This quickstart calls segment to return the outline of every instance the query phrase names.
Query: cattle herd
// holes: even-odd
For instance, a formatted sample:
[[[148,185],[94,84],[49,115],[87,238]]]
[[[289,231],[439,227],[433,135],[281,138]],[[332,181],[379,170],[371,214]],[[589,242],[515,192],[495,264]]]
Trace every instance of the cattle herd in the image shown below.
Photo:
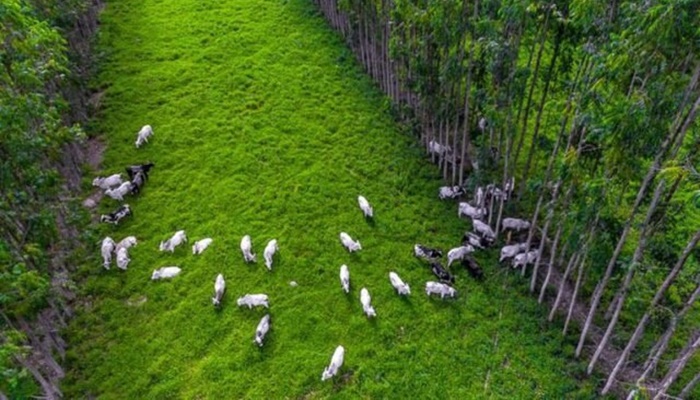
[[[473,232],[465,232],[460,246],[453,248],[447,252],[447,269],[439,262],[443,255],[442,250],[415,243],[413,250],[415,256],[426,261],[437,280],[425,282],[426,295],[454,298],[458,293],[454,288],[455,278],[449,269],[455,262],[459,262],[472,277],[479,280],[483,279],[483,270],[472,255],[476,250],[493,246],[497,234],[484,218],[492,213],[495,201],[506,201],[511,197],[514,185],[512,179],[501,190],[494,184],[476,188],[472,202],[458,202],[458,217],[465,215],[472,219]],[[121,202],[127,194],[136,195],[140,193],[154,164],[150,162],[125,167],[130,180],[123,182],[121,174],[95,178],[92,185],[104,190],[106,196]],[[109,270],[114,254],[117,267],[125,271],[130,261],[128,250],[137,244],[136,236],[128,236],[117,243],[110,236],[103,239],[101,249],[104,268]],[[500,263],[511,258],[513,267],[522,267],[535,262],[539,255],[537,250],[530,250],[525,242],[503,246],[500,252]],[[336,375],[343,364],[345,350],[343,346],[338,346],[333,354],[330,365],[322,372],[322,380],[326,380]],[[246,294],[236,300],[238,306],[251,308],[259,306],[269,308],[269,300],[267,294]],[[188,240],[184,230],[179,230],[166,240],[160,242],[158,250],[172,252]],[[101,216],[99,221],[116,225],[132,213],[128,204],[122,204],[113,212]],[[266,314],[260,321],[256,328],[253,342],[262,347],[270,327],[270,314]],[[411,295],[410,287],[395,271],[389,271],[389,281],[399,296]],[[516,232],[530,229],[530,222],[514,218],[504,218],[500,229]],[[153,281],[174,278],[182,272],[178,266],[167,266],[154,270],[151,277]],[[440,199],[462,199],[468,191],[459,186],[440,187],[438,195]],[[360,302],[367,318],[377,317],[377,313],[371,302],[369,290],[363,286],[360,291]],[[251,236],[246,235],[241,239],[240,247],[245,263],[256,263],[256,256],[253,252]],[[226,284],[223,274],[218,274],[214,283],[213,306],[219,307],[225,292]],[[275,254],[279,250],[277,240],[272,238],[266,245],[263,254],[266,268],[271,271]],[[340,243],[351,253],[363,250],[359,240],[354,240],[347,232],[339,232]],[[350,273],[348,265],[342,264],[339,273],[341,288],[346,294],[350,292]],[[202,254],[213,242],[213,238],[204,238],[194,242],[191,250],[194,255]],[[374,210],[367,199],[361,195],[357,197],[359,206],[365,218],[374,218]],[[146,125],[137,133],[136,148],[142,146],[154,132],[150,125]],[[434,142],[435,151],[447,151]],[[296,282],[290,282],[291,286],[296,286]]]

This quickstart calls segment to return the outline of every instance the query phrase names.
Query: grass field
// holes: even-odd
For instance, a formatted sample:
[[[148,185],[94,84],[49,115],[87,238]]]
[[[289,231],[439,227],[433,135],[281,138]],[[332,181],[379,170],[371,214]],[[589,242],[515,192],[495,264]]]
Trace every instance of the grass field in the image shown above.
[[[487,255],[478,255],[488,278],[481,284],[456,267],[458,299],[451,301],[427,298],[423,290],[426,281],[434,279],[428,268],[411,255],[414,242],[445,248],[454,247],[469,224],[456,218],[456,204],[438,201],[439,176],[409,135],[400,132],[387,111],[387,104],[308,0],[196,0],[115,0],[107,3],[100,32],[101,70],[97,84],[104,90],[102,113],[91,129],[109,143],[100,175],[121,171],[125,165],[150,160],[156,164],[141,196],[127,199],[135,214],[118,227],[100,226],[93,236],[95,258],[84,266],[81,293],[87,300],[69,329],[68,376],[63,387],[67,398],[135,399],[322,398],[594,398],[593,388],[572,376],[583,368],[566,360],[571,345],[562,342],[559,330],[541,322],[543,311],[524,293],[518,275],[506,273]],[[117,240],[132,234],[139,239],[128,271],[103,270],[98,245],[106,234]],[[252,343],[255,327],[266,311],[237,308],[234,299],[246,293],[267,293],[270,298],[271,330],[262,350]],[[321,383],[320,376],[338,343],[347,349],[340,378]],[[171,254],[158,252],[158,243],[183,228],[191,241]],[[393,269],[413,288],[410,298],[398,298],[386,276]],[[171,281],[154,282],[149,279],[154,268],[178,264],[184,271]],[[262,248],[274,237],[281,246],[272,273],[262,263]],[[219,311],[210,304],[216,274],[226,276],[227,292]],[[363,286],[369,288],[378,317],[370,321],[363,315],[358,293]],[[239,247],[242,235],[250,234],[259,262],[245,265]],[[362,243],[363,251],[351,255],[341,246],[337,235],[344,230]],[[151,124],[156,135],[142,149],[134,149],[135,134],[143,124]],[[357,206],[357,194],[364,194],[375,207],[375,221],[366,222]],[[209,236],[215,240],[204,254],[195,258],[189,249],[193,241]],[[350,266],[351,294],[342,293],[337,273],[341,264]],[[118,204],[107,197],[99,207],[104,213]]]

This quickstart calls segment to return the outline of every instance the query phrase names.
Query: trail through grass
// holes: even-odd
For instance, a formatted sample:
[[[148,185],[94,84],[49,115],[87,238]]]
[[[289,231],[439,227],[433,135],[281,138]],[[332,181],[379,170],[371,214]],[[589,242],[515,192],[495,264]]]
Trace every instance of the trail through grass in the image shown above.
[[[582,369],[562,356],[572,350],[561,342],[559,331],[542,324],[542,310],[516,287],[519,278],[507,275],[490,257],[479,255],[487,277],[481,284],[456,267],[458,298],[452,302],[426,297],[424,283],[434,279],[427,266],[412,257],[412,245],[418,242],[447,249],[456,246],[469,224],[456,218],[456,204],[436,200],[440,178],[410,137],[398,131],[381,96],[307,0],[220,0],[116,0],[107,2],[100,34],[100,49],[105,53],[98,84],[105,89],[103,112],[93,129],[108,141],[103,174],[121,171],[125,165],[151,160],[156,164],[140,197],[127,199],[135,214],[118,227],[100,226],[94,237],[96,258],[83,268],[85,305],[69,329],[68,377],[64,386],[67,399],[97,395],[100,399],[364,397],[369,398],[536,398],[589,397],[594,392],[563,371]],[[128,271],[102,270],[98,244],[106,234],[117,240],[132,234],[139,238]],[[246,293],[267,293],[270,298],[271,329],[263,349],[252,344],[255,327],[266,311],[237,308],[235,299]],[[325,383],[319,379],[338,343],[347,349],[340,377]],[[158,243],[183,228],[191,241],[171,254],[158,252]],[[395,270],[412,288],[412,296],[400,299],[389,284],[388,271]],[[219,311],[210,304],[216,274],[225,275],[228,289]],[[261,250],[274,237],[281,247],[271,273],[264,267]],[[370,321],[363,315],[358,293],[363,286],[369,288],[378,317]],[[179,265],[184,272],[171,281],[150,281],[153,268]],[[245,265],[238,246],[243,235],[251,235],[258,263]],[[134,149],[135,134],[143,124],[152,124],[155,135],[142,149]],[[364,250],[349,255],[337,238],[342,230],[360,241]],[[375,220],[367,223],[357,205],[357,195],[364,194],[375,207]],[[351,294],[342,293],[337,273],[341,264],[350,266]],[[191,255],[191,242],[209,236],[215,241],[200,257]],[[106,198],[99,208],[105,213],[118,204]]]

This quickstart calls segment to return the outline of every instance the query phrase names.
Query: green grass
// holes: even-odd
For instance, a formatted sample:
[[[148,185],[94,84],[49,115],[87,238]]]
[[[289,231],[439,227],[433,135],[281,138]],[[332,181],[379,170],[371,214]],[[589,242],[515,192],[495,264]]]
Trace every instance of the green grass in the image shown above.
[[[468,223],[456,219],[456,205],[436,200],[440,177],[415,143],[392,122],[385,101],[355,64],[353,57],[307,1],[224,0],[220,1],[110,0],[103,15],[99,49],[105,53],[98,84],[105,90],[102,114],[91,129],[108,140],[103,174],[121,170],[125,165],[150,160],[157,164],[141,196],[128,199],[135,215],[118,227],[101,226],[94,236],[96,257],[82,268],[84,304],[69,329],[68,375],[63,388],[68,399],[95,395],[102,399],[229,398],[531,398],[594,397],[592,387],[564,371],[581,371],[581,366],[566,360],[572,347],[562,342],[560,333],[543,322],[543,310],[524,292],[518,275],[505,273],[490,256],[479,255],[488,279],[480,284],[456,267],[458,298],[451,302],[425,297],[424,282],[434,279],[426,266],[411,256],[414,242],[447,248],[456,246]],[[133,234],[141,241],[131,252],[129,271],[102,270],[98,244],[106,234],[117,240]],[[235,299],[244,293],[266,292],[270,298],[271,329],[264,349],[251,344],[255,328],[264,311],[236,308]],[[215,243],[200,257],[193,256],[188,245],[171,255],[159,252],[157,243],[184,228],[191,242],[211,235]],[[321,383],[320,375],[338,343],[346,347],[343,377]],[[281,248],[272,273],[264,269],[261,250],[271,238],[277,238]],[[386,275],[393,269],[412,287],[413,294],[406,300],[395,295]],[[171,281],[150,282],[151,270],[166,265],[181,265],[183,273]],[[220,311],[210,304],[216,274],[224,273],[228,288]],[[246,266],[238,246],[244,234],[250,234],[260,262]],[[369,289],[379,317],[370,321],[363,315],[358,293],[363,285]],[[143,124],[151,124],[156,132],[150,143],[137,151],[134,147],[135,134]],[[349,255],[338,240],[340,230],[362,241],[363,251]],[[367,223],[357,206],[357,194],[364,194],[375,207],[376,220]],[[342,293],[337,272],[344,262],[351,269],[351,295]],[[117,205],[108,198],[99,207],[104,213]]]

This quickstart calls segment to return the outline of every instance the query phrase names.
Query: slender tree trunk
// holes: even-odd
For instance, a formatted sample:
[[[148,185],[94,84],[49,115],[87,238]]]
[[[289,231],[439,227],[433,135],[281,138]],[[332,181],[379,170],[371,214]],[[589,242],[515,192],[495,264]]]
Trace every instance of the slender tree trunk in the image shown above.
[[[578,261],[585,262],[585,247],[579,252],[575,252],[572,256],[562,277],[560,282],[558,291],[557,296],[548,317],[548,321],[552,321],[558,308],[564,293],[564,287],[567,279],[571,271],[573,266],[577,265]]]
[[[465,93],[464,110],[465,120],[463,129],[461,153],[461,162],[459,174],[459,184],[461,187],[464,183],[464,176],[465,162],[468,162],[467,150],[470,140],[469,130],[470,102],[470,98],[472,79],[472,71],[473,57],[475,46],[475,36],[472,34],[469,47],[469,52],[467,64],[467,72]],[[473,21],[477,21],[478,13],[479,0],[475,0],[474,4]]]
[[[690,380],[680,393],[678,397],[681,399],[687,399],[690,394],[690,393],[693,389],[700,381],[700,372],[698,372],[694,377],[694,378]]]
[[[543,282],[541,286],[538,301],[541,304],[544,298],[545,292],[550,280],[552,270],[554,267],[555,257],[558,245],[563,228],[563,224],[559,224],[553,243],[551,251],[547,273]]]
[[[580,265],[578,271],[577,277],[574,289],[565,322],[562,333],[565,337],[568,327],[576,302],[577,296],[582,280],[585,268],[585,259]]]
[[[681,352],[679,357],[671,366],[668,372],[660,384],[653,399],[657,400],[665,396],[666,393],[670,387],[675,381],[700,346],[700,330],[695,330],[692,335],[688,343]]]

